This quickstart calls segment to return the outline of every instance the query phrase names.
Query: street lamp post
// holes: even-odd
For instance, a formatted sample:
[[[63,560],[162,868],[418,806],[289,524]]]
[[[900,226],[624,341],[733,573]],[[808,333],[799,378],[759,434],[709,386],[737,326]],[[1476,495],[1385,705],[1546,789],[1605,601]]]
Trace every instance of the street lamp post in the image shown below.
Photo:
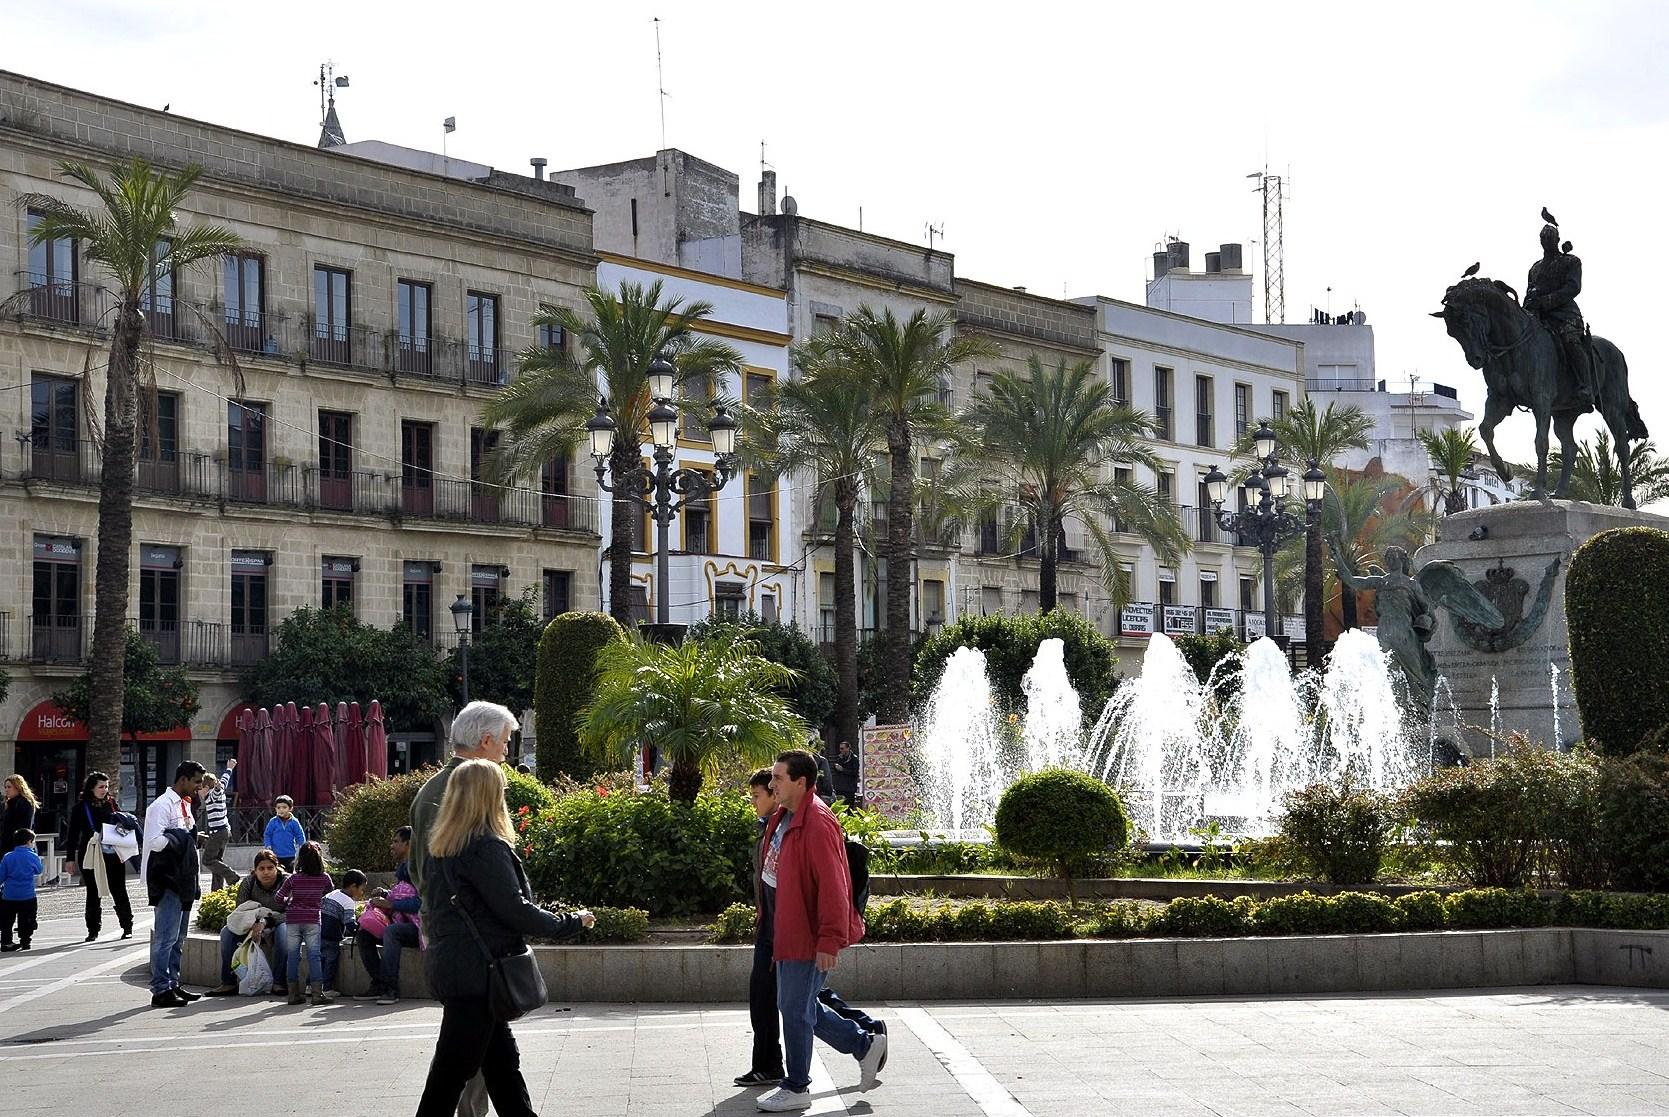
[[[653,450],[653,468],[636,467],[611,483],[606,462],[614,447],[616,423],[608,413],[608,399],[601,399],[593,417],[586,424],[599,487],[648,511],[656,523],[656,622],[659,627],[670,623],[669,573],[669,529],[673,516],[690,502],[703,500],[723,488],[734,473],[737,423],[720,405],[708,426],[715,453],[714,475],[710,476],[694,470],[673,467],[673,454],[680,418],[673,396],[676,372],[672,362],[663,355],[655,358],[647,372],[652,405],[648,415]]]
[[[468,705],[470,701],[469,690],[469,642],[473,605],[465,595],[459,594],[454,602],[449,608],[454,620],[455,630],[459,637],[459,650],[460,654],[462,705]]]
[[[1262,555],[1265,633],[1273,639],[1276,628],[1276,604],[1274,582],[1274,555],[1282,542],[1304,531],[1320,511],[1326,488],[1325,474],[1312,458],[1301,477],[1304,512],[1302,517],[1287,508],[1291,475],[1279,462],[1276,436],[1265,420],[1253,437],[1257,465],[1242,483],[1247,507],[1240,510],[1222,508],[1229,488],[1226,476],[1213,465],[1204,479],[1215,517],[1223,530],[1254,539]]]

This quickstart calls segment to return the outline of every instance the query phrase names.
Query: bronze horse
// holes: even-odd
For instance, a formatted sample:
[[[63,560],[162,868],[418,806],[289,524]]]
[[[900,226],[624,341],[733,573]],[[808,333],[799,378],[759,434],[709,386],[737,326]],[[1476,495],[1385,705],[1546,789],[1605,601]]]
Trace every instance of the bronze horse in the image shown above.
[[[1431,316],[1444,319],[1448,333],[1461,345],[1468,365],[1483,372],[1487,390],[1484,415],[1478,429],[1496,471],[1503,480],[1511,479],[1511,470],[1496,451],[1492,436],[1499,422],[1520,407],[1531,411],[1536,421],[1537,476],[1534,496],[1546,502],[1550,423],[1561,448],[1561,473],[1552,496],[1565,498],[1576,454],[1574,422],[1592,408],[1578,397],[1574,386],[1564,374],[1559,339],[1533,315],[1522,308],[1515,290],[1504,282],[1469,276],[1447,289],[1442,309]],[[1590,338],[1597,409],[1612,434],[1622,479],[1623,507],[1633,509],[1631,466],[1631,442],[1645,439],[1648,433],[1628,390],[1626,361],[1618,347],[1601,337]]]

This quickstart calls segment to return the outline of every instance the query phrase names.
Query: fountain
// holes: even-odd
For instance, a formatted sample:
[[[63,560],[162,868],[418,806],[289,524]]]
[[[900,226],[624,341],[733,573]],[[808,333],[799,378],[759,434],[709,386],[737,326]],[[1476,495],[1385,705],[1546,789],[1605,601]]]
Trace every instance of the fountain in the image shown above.
[[[1067,677],[1061,640],[1044,640],[1021,686],[1027,700],[1023,720],[994,706],[983,653],[966,647],[954,652],[915,731],[924,785],[923,812],[928,829],[979,833],[991,820],[1002,792],[1018,775],[1050,766],[1076,767],[1118,786],[1135,823],[1156,841],[1187,840],[1191,831],[1215,820],[1229,834],[1269,834],[1286,793],[1316,782],[1350,778],[1360,786],[1386,791],[1402,788],[1428,768],[1432,751],[1423,726],[1409,725],[1400,677],[1373,636],[1353,629],[1340,635],[1325,675],[1311,670],[1294,677],[1276,643],[1260,638],[1241,655],[1225,658],[1202,685],[1173,641],[1161,633],[1152,636],[1140,676],[1119,688],[1085,735],[1079,698]]]

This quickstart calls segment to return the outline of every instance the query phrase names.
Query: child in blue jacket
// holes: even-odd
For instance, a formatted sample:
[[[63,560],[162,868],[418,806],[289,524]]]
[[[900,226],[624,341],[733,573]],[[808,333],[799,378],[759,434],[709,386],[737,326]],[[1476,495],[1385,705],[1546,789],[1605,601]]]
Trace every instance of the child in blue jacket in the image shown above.
[[[0,951],[7,952],[29,949],[37,924],[36,880],[45,867],[35,848],[36,834],[30,829],[18,829],[13,836],[13,848],[0,859]],[[14,921],[16,925],[17,941],[13,941]]]
[[[271,849],[286,872],[293,872],[298,851],[308,840],[300,821],[293,817],[293,799],[287,795],[279,795],[274,802],[275,815],[266,825],[262,841],[266,848]]]

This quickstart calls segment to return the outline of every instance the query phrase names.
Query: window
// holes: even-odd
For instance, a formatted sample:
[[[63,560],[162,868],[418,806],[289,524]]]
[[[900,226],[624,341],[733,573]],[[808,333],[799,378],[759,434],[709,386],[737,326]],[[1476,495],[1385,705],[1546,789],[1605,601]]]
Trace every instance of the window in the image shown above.
[[[1196,444],[1203,447],[1211,447],[1215,445],[1214,432],[1213,381],[1210,376],[1197,375],[1196,380]]]
[[[402,447],[402,511],[408,515],[431,516],[434,512],[434,424],[407,420],[401,423]]]
[[[466,297],[466,336],[469,380],[478,384],[499,385],[501,381],[499,365],[499,300],[497,296],[469,290]]]
[[[178,442],[181,399],[177,392],[140,393],[138,416],[138,459],[137,486],[146,490],[177,494],[180,490]]]
[[[352,461],[353,449],[352,414],[321,409],[318,413],[319,445],[318,486],[317,502],[321,508],[346,511],[353,508]]]
[[[358,560],[350,558],[325,556],[321,559],[322,581],[321,608],[328,609],[344,607],[351,612],[353,608],[354,594],[354,576],[360,566]]]
[[[1199,604],[1204,608],[1215,608],[1217,604],[1217,580],[1215,576],[1208,578],[1202,573],[1199,584]]]
[[[32,315],[72,324],[79,320],[79,301],[77,295],[77,244],[72,238],[58,237],[38,243],[29,243],[27,282],[30,293],[29,311]],[[26,224],[31,235],[44,219],[44,214],[32,210],[27,213]]]
[[[546,621],[571,610],[571,596],[572,572],[564,570],[552,570],[548,569],[543,571],[542,583],[543,587],[543,616]]]
[[[687,503],[681,513],[683,539],[682,550],[692,553],[718,553],[718,541],[715,527],[716,513],[714,495],[710,493],[706,498]],[[692,471],[711,480],[710,470],[696,469]]]
[[[818,314],[814,316],[813,336],[836,331],[839,327],[839,316]]]
[[[771,562],[776,561],[776,526],[775,521],[776,497],[775,486],[766,480],[749,473],[745,478],[746,498],[748,517],[748,557],[755,560]]]
[[[924,580],[922,584],[924,621],[928,625],[939,625],[945,622],[945,582],[938,580]]]
[[[1172,577],[1161,577],[1159,584],[1159,605],[1176,605],[1176,583]]]
[[[267,552],[249,551],[234,551],[232,555],[231,578],[231,659],[234,664],[249,665],[265,659],[267,654],[269,605],[268,598],[268,572],[271,560]]]
[[[1070,592],[1062,592],[1057,595],[1057,606],[1062,610],[1076,614],[1080,612],[1078,594]]]
[[[1256,612],[1255,599],[1255,582],[1253,576],[1241,575],[1238,580],[1239,586],[1239,608],[1244,612]]]
[[[1036,614],[1040,609],[1040,594],[1038,590],[1030,589],[1021,589],[1021,613],[1025,615]]]
[[[542,526],[561,528],[570,527],[569,464],[567,458],[554,458],[542,467],[540,477]]]
[[[503,580],[508,574],[508,568],[498,565],[477,565],[471,566],[471,603],[473,607],[471,618],[471,635],[479,635],[487,624],[496,623],[498,609],[503,596]]]
[[[940,407],[947,411],[954,411],[955,403],[954,383],[952,377],[947,374],[941,374],[937,379],[937,401]]]
[[[470,437],[471,516],[476,522],[495,523],[501,519],[500,489],[496,486],[483,481],[486,457],[498,447],[499,431],[471,427]]]
[[[183,565],[178,547],[142,545],[140,553],[139,634],[155,648],[162,663],[168,665],[180,664],[180,570]]]
[[[974,393],[976,397],[989,396],[993,375],[990,371],[976,368],[974,374]]]
[[[412,633],[426,640],[432,638],[433,600],[432,585],[436,564],[429,561],[405,561],[403,567],[402,622]]]
[[[1195,511],[1197,516],[1196,530],[1194,536],[1195,540],[1201,542],[1219,542],[1209,490],[1203,476],[1197,480],[1197,503]]]
[[[710,432],[706,429],[704,417],[698,407],[685,406],[680,408],[681,416],[681,437],[686,440],[706,443],[711,440]],[[705,405],[713,398],[713,386],[710,378],[704,374],[691,374],[681,383],[683,398],[686,403]]]
[[[228,401],[227,498],[234,500],[260,503],[267,501],[267,456],[265,432],[267,416],[267,404]]]
[[[818,576],[819,638],[821,643],[831,645],[834,641],[835,617],[835,583],[834,574],[822,571]]]
[[[1134,486],[1134,476],[1132,467],[1119,466],[1114,468],[1114,483],[1115,489],[1121,492],[1129,492]],[[1126,524],[1121,517],[1114,515],[1113,520],[1113,531],[1118,532],[1123,532],[1127,530]]]
[[[747,611],[746,602],[745,584],[738,581],[716,581],[715,586],[714,609],[715,616],[727,619],[737,619]]]
[[[398,338],[397,371],[422,375],[431,374],[433,370],[431,305],[432,291],[429,284],[403,279],[397,281]]]
[[[80,590],[79,567],[81,541],[75,538],[35,535],[33,539],[32,657],[37,660],[78,662],[81,658],[82,638],[82,619],[79,613]]]
[[[1166,504],[1175,504],[1175,473],[1170,470],[1162,470],[1155,473],[1156,492],[1160,500]]]
[[[73,379],[36,373],[31,378],[30,474],[37,479],[73,482],[81,480],[79,445],[79,382]]]
[[[229,346],[236,350],[258,353],[264,351],[264,262],[261,257],[252,255],[229,255],[223,258],[223,290],[225,334]]]
[[[1126,404],[1130,403],[1129,386],[1129,371],[1130,363],[1127,359],[1115,357],[1110,359],[1110,381],[1111,395],[1115,404]]]
[[[761,592],[759,615],[764,624],[775,624],[779,622],[777,595],[770,592]]]
[[[651,618],[648,591],[646,586],[634,584],[630,590],[630,616],[634,623],[641,624],[648,623]]]
[[[172,240],[164,238],[157,241],[151,254],[150,265],[150,278],[141,294],[141,301],[151,333],[156,337],[173,338],[178,336],[174,302],[175,286],[175,272],[168,258],[172,250]]]
[[[1156,366],[1154,371],[1155,385],[1155,417],[1159,438],[1168,441],[1174,440],[1174,428],[1172,394],[1173,382],[1173,369]]]
[[[774,378],[767,373],[746,372],[745,381],[746,404],[757,411],[764,411],[769,408],[775,383]],[[777,441],[773,435],[766,434],[758,440],[764,449],[773,450],[777,448]]]
[[[346,365],[352,364],[351,327],[351,275],[348,271],[316,264],[314,270],[312,352],[313,359],[326,363]]]
[[[984,586],[981,590],[981,607],[983,615],[1001,615],[1004,611],[1003,589],[999,586]]]
[[[554,352],[566,352],[568,339],[565,328],[559,325],[547,324],[540,324],[537,330],[538,347]]]
[[[1248,434],[1251,406],[1251,389],[1249,385],[1237,383],[1234,387],[1234,408],[1235,435],[1238,439]]]
[[[1288,409],[1288,395],[1285,391],[1275,390],[1272,396],[1272,416],[1275,421],[1281,420],[1285,415]]]

